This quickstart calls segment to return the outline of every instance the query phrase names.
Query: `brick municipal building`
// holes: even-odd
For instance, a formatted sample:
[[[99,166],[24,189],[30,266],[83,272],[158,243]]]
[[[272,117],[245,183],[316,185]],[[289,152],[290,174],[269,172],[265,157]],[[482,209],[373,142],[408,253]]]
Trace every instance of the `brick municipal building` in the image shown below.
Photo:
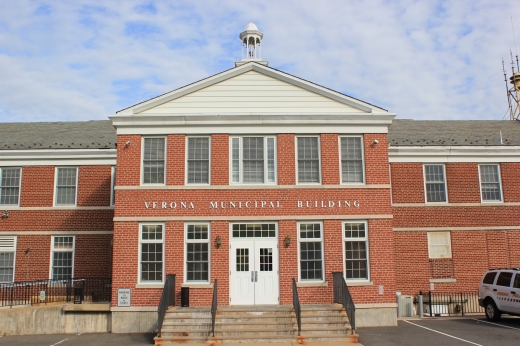
[[[219,307],[292,306],[294,278],[301,304],[333,304],[333,273],[341,273],[354,302],[358,326],[396,325],[396,292],[414,297],[421,291],[476,291],[482,274],[489,268],[520,265],[520,125],[519,121],[437,121],[397,120],[390,111],[269,67],[260,57],[260,42],[264,35],[251,23],[240,36],[244,48],[243,59],[228,70],[122,110],[98,122],[0,123],[0,284],[81,278],[111,278],[111,317],[112,332],[145,331],[156,329],[158,308],[168,274],[175,274],[173,293],[176,307],[181,305],[182,294],[189,294],[189,307],[210,307],[217,279]],[[128,290],[127,301],[121,302],[120,289]]]

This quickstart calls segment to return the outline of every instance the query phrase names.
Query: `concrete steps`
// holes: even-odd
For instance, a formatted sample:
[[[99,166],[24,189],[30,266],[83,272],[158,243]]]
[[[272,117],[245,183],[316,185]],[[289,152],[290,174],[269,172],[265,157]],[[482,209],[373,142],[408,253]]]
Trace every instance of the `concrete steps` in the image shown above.
[[[296,318],[292,306],[224,306],[218,308],[215,326],[215,337],[211,333],[211,315],[209,307],[192,307],[188,308],[174,307],[167,311],[159,337],[155,338],[155,345],[181,344],[218,343],[284,343],[313,341],[314,342],[349,342],[354,341],[345,311],[338,305],[302,305],[302,325],[301,336],[298,335]]]

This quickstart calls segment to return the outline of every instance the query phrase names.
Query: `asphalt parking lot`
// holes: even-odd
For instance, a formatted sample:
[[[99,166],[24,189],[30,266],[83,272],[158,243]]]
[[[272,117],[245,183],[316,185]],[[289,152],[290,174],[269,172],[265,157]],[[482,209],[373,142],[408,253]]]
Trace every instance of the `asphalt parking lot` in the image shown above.
[[[417,346],[421,345],[428,346],[432,345],[453,346],[473,345],[490,346],[520,346],[520,318],[504,316],[500,322],[490,324],[483,315],[474,317],[456,318],[441,317],[437,318],[411,319],[400,319],[397,327],[371,328],[359,328],[356,332],[360,335],[359,342],[366,346]]]
[[[469,345],[484,346],[520,346],[520,317],[504,317],[499,323],[490,323],[482,316],[462,318],[450,318],[444,317],[438,318],[410,319],[399,319],[397,327],[359,328],[356,332],[360,335],[359,342],[365,346],[431,346],[465,346]],[[153,345],[153,334],[109,334],[54,335],[0,336],[0,345],[19,346],[33,346],[37,345],[56,346],[77,346],[130,345],[134,346]]]

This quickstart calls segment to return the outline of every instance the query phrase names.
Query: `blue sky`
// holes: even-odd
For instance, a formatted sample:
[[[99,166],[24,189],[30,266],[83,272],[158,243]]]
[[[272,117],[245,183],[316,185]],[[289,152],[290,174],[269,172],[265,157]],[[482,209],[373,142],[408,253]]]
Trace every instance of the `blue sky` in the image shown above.
[[[501,0],[413,1],[348,1],[344,0],[244,1],[59,1],[3,1],[0,5],[0,122],[88,120],[103,119],[119,110],[230,68],[242,57],[239,34],[251,20],[264,34],[262,54],[272,67],[387,109],[402,119],[503,119],[508,111],[502,69],[502,57],[506,60],[507,73],[511,75],[509,51],[515,53],[511,16],[520,50],[520,1]]]

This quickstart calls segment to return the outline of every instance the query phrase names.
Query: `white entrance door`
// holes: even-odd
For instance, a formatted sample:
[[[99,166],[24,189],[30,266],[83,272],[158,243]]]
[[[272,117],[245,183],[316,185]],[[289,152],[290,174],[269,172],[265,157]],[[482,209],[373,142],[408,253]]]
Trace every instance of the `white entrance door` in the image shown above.
[[[236,239],[231,241],[230,264],[230,305],[279,304],[279,298],[278,250],[276,239],[265,239],[251,240]]]

